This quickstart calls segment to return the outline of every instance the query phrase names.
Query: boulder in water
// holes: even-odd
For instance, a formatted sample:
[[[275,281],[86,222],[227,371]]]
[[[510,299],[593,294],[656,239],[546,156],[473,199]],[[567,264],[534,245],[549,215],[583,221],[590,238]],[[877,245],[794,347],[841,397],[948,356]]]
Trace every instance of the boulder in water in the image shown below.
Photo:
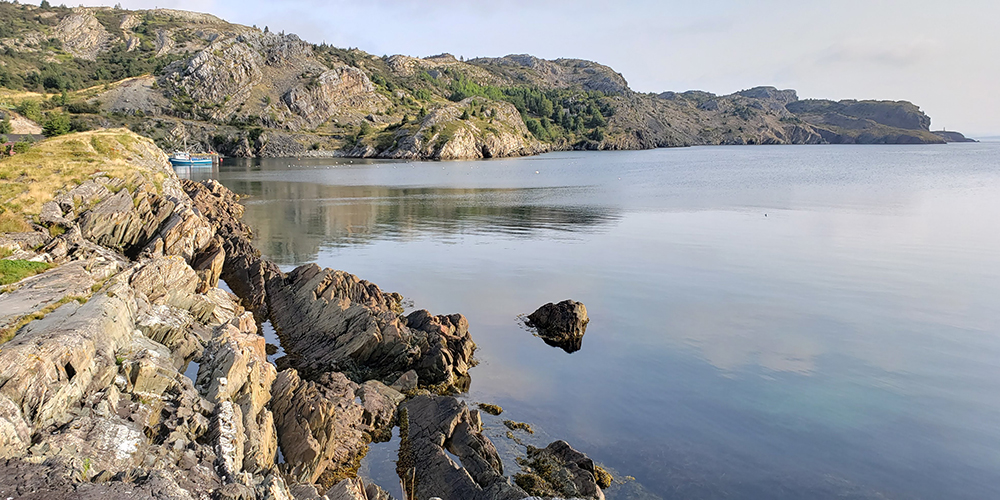
[[[565,300],[556,304],[550,303],[543,305],[527,317],[526,326],[533,327],[547,344],[561,348],[569,353],[577,351],[582,347],[582,340],[589,322],[586,307],[582,303],[571,300]]]

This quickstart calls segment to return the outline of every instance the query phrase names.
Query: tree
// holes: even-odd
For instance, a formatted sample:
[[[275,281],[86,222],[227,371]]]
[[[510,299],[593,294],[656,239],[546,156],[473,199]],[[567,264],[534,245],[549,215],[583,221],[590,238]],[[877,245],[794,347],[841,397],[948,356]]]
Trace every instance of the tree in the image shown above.
[[[465,109],[460,117],[461,120],[469,120],[470,118],[470,116],[468,110],[469,109]]]
[[[58,113],[52,112],[47,115],[45,123],[43,125],[43,134],[48,137],[51,137],[65,134],[70,132],[71,128],[70,117],[64,113]]]
[[[9,134],[13,131],[11,122],[9,116],[5,115],[2,121],[0,121],[0,134]],[[6,141],[2,141],[3,143],[8,142]]]
[[[51,6],[48,0],[41,0],[40,4],[40,8],[45,9],[51,8]]]
[[[20,102],[16,108],[16,111],[28,119],[36,122],[41,119],[41,110],[39,102],[34,100],[25,100]]]

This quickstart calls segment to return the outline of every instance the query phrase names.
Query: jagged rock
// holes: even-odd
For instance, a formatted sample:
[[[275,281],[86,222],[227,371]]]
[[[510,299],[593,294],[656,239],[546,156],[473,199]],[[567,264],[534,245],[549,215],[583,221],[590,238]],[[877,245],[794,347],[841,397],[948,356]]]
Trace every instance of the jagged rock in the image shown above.
[[[340,108],[347,107],[354,108],[359,114],[381,109],[389,104],[388,100],[376,92],[374,86],[363,70],[345,65],[338,65],[331,69],[324,71],[317,76],[298,84],[283,95],[282,100],[289,109],[301,118],[303,128],[312,128],[325,122]]]
[[[196,385],[208,401],[221,405],[218,415],[219,439],[218,449],[226,451],[218,453],[228,475],[234,476],[242,471],[256,473],[273,467],[277,446],[277,441],[272,412],[265,407],[271,398],[271,387],[275,379],[276,373],[274,366],[267,362],[264,337],[257,335],[256,325],[251,314],[245,313],[240,317],[218,327],[211,341],[205,349],[199,369]]]
[[[401,393],[405,393],[413,390],[418,387],[418,376],[415,370],[409,370],[400,376],[390,387]]]
[[[375,285],[343,271],[325,270],[313,264],[301,266],[285,276],[268,281],[267,294],[271,309],[283,313],[272,317],[273,323],[282,336],[282,343],[293,367],[307,376],[333,370],[344,370],[361,380],[376,378],[392,380],[400,374],[411,369],[416,370],[422,383],[465,386],[475,346],[468,332],[468,323],[462,315],[431,316],[425,311],[418,311],[405,318],[398,315],[400,296],[384,293]]]
[[[526,323],[529,327],[537,329],[538,333],[547,344],[559,347],[570,353],[580,350],[589,319],[586,308],[582,303],[571,300],[566,300],[556,304],[552,303],[547,303],[528,316]]]
[[[134,199],[127,189],[123,189],[116,194],[106,199],[80,216],[79,223],[84,238],[103,246],[121,251],[132,258],[150,242],[160,226],[172,214],[175,204],[155,194],[137,193]]]
[[[40,247],[46,244],[50,239],[49,235],[40,231],[31,231],[33,232],[5,233],[0,234],[0,248],[8,249],[12,251],[21,250],[29,250]]]
[[[5,344],[0,351],[0,400],[5,398],[14,404],[3,403],[8,423],[5,427],[19,429],[43,427],[65,421],[68,409],[79,402],[91,387],[106,387],[117,375],[116,354],[131,344],[135,312],[135,305],[132,289],[122,284],[115,284],[82,306],[75,302],[67,303],[44,318],[27,324],[13,340]],[[24,451],[23,446],[31,442],[27,435],[8,440],[8,445],[15,444],[13,448],[0,449],[0,456],[12,456]]]
[[[578,498],[600,500],[606,498],[597,483],[597,476],[601,475],[601,481],[605,482],[609,479],[604,471],[596,467],[593,461],[584,454],[576,450],[563,440],[550,443],[546,448],[527,447],[527,460],[518,460],[526,472],[515,477],[518,484],[527,487],[528,492],[535,495],[560,495],[567,498]]]
[[[470,98],[435,109],[424,118],[416,130],[400,129],[395,136],[395,146],[379,153],[379,157],[406,159],[447,159],[504,157],[533,155],[546,151],[550,148],[538,142],[529,132],[517,109],[509,103],[478,97]],[[469,109],[481,110],[475,119],[462,119],[463,113],[468,113]]]
[[[370,433],[375,442],[389,441],[395,420],[397,406],[406,398],[403,394],[375,380],[369,380],[360,386],[354,394],[361,399],[364,410],[361,422],[370,429]]]
[[[136,327],[147,337],[172,349],[176,342],[182,339],[195,320],[193,316],[187,311],[161,304],[152,306],[146,311],[140,314],[136,322]]]
[[[194,212],[191,207],[184,205],[176,205],[173,211],[157,230],[151,241],[146,245],[146,249],[154,255],[178,255],[191,262],[196,254],[204,249],[213,241],[214,231],[207,221]]]
[[[81,12],[75,12],[62,19],[55,28],[54,34],[62,43],[62,47],[75,56],[93,61],[101,51],[108,49],[114,37],[109,33],[92,13],[85,11]]]
[[[152,396],[158,396],[181,385],[183,376],[175,368],[169,349],[162,345],[144,338],[140,335],[133,340],[130,350],[134,353],[121,361],[122,371],[128,382],[127,391],[134,393]]]
[[[363,422],[364,406],[355,402],[358,386],[346,378],[343,374],[334,372],[324,374],[315,381],[303,381],[295,370],[290,369],[280,372],[272,388],[272,406],[281,450],[286,462],[287,472],[298,481],[315,483],[323,476],[339,480],[344,475],[351,476],[367,450],[366,426]]]
[[[433,497],[471,499],[521,499],[528,496],[522,489],[512,484],[503,475],[502,463],[494,445],[482,432],[480,420],[472,415],[466,404],[452,397],[422,395],[405,402],[399,407],[406,412],[406,422],[401,422],[401,429],[408,428],[400,448],[400,463],[412,465],[416,470],[416,498],[427,499]],[[461,464],[455,464],[445,450],[459,457]]]
[[[151,304],[171,304],[184,297],[194,294],[199,284],[198,276],[182,258],[174,256],[153,258],[139,266],[131,277],[129,284],[137,292],[145,296]]]
[[[341,481],[329,490],[325,495],[328,500],[392,500],[391,495],[374,483],[365,484],[363,480],[359,478],[349,478]]]
[[[21,460],[10,460],[0,463],[0,497],[33,500],[158,500],[169,498],[181,500],[189,499],[193,500],[197,497],[179,486],[173,477],[160,471],[153,471],[139,474],[130,480],[105,481],[100,483],[81,482],[79,464],[75,464],[69,459],[50,459],[40,463]]]
[[[262,320],[268,317],[265,282],[281,272],[271,262],[260,260],[260,253],[250,242],[252,230],[242,222],[243,208],[238,202],[238,196],[214,180],[198,183],[182,179],[183,188],[201,215],[209,220],[222,240],[225,259],[221,273],[222,278],[258,319]]]

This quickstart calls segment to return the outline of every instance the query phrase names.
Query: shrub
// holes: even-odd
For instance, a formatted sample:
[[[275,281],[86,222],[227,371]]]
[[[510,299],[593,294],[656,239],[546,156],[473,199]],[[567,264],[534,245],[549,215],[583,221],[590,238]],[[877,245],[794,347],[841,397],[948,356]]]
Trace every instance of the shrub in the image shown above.
[[[17,105],[16,110],[18,113],[32,121],[38,121],[42,119],[40,103],[34,100],[23,100]]]

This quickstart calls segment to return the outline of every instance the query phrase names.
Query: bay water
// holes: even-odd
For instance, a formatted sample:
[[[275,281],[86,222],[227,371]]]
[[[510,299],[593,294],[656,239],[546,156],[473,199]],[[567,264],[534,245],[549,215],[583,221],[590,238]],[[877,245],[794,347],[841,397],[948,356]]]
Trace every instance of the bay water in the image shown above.
[[[499,417],[484,415],[488,434],[505,457],[505,473],[516,473],[526,443],[541,446],[562,438],[612,471],[617,480],[607,497],[653,499],[1000,498],[1000,143],[919,146],[785,146],[707,147],[621,152],[565,152],[526,158],[459,162],[401,162],[336,159],[227,160],[214,170],[178,170],[190,179],[216,178],[241,196],[260,251],[287,271],[308,261],[351,272],[436,314],[465,313],[479,349],[467,401],[499,404],[506,411]],[[521,326],[518,316],[567,297],[585,303],[591,319],[581,350],[570,354],[546,344]],[[393,468],[396,441],[373,446],[361,472],[399,495]],[[508,436],[503,419],[530,422],[536,433]]]

